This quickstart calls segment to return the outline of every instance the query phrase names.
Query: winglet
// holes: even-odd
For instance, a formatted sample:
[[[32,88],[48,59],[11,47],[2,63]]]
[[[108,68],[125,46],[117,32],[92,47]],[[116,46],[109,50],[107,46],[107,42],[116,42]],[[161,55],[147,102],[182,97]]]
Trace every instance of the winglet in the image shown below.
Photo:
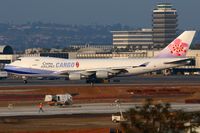
[[[183,57],[181,58],[186,57],[186,54],[188,50],[195,35],[196,31],[186,31],[184,32],[173,41],[159,53],[156,57],[157,58],[170,58]]]

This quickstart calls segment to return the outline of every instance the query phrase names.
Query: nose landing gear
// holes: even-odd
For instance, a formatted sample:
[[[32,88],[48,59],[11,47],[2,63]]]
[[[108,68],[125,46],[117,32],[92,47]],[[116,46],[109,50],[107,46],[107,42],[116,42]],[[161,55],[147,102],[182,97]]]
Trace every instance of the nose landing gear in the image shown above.
[[[24,84],[27,84],[29,82],[27,80],[28,78],[24,76],[22,76],[22,78],[24,82]]]

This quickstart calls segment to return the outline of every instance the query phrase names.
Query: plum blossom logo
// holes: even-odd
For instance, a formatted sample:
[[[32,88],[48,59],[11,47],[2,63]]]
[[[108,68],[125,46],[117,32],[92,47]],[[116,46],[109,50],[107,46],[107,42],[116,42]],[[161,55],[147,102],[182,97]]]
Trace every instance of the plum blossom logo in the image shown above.
[[[76,67],[78,68],[80,66],[79,62],[76,62]]]
[[[186,54],[188,48],[188,44],[183,42],[179,39],[177,39],[173,41],[168,47],[172,55],[178,56],[182,56],[182,55]]]

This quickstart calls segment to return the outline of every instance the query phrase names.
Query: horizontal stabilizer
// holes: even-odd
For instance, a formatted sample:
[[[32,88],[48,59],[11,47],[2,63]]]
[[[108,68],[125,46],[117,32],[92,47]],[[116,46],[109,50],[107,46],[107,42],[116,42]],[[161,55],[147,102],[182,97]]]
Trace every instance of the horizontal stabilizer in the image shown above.
[[[169,62],[163,63],[166,64],[187,64],[191,63],[191,60],[193,59],[183,59],[185,60],[181,60]]]

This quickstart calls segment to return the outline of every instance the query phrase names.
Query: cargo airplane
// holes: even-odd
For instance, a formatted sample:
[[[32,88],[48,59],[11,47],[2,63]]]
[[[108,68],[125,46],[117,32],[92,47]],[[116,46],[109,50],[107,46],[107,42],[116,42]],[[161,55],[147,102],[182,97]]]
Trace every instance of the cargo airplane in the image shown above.
[[[15,61],[10,64],[5,65],[4,70],[11,73],[25,77],[24,82],[27,83],[27,78],[30,77],[65,77],[70,80],[78,80],[85,79],[88,81],[93,82],[98,79],[109,79],[116,76],[136,75],[154,71],[186,65],[186,64],[190,63],[191,59],[186,58],[186,54],[190,46],[196,31],[185,31],[155,56],[151,58],[144,58],[110,59],[64,59],[48,57],[23,57],[19,58]]]

